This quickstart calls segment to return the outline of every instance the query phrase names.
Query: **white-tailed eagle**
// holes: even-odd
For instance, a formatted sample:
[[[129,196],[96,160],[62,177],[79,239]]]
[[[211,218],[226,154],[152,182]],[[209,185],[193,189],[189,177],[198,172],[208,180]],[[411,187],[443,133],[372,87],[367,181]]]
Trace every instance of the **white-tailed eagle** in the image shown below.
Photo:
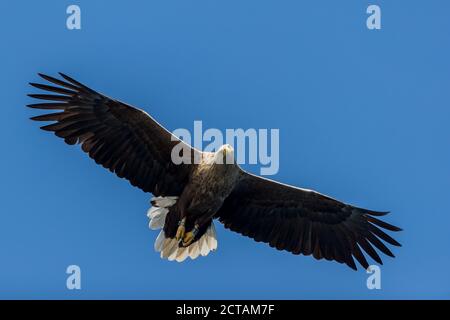
[[[218,219],[226,228],[265,243],[279,250],[285,250],[296,254],[311,255],[317,259],[335,260],[356,270],[354,258],[365,268],[369,266],[363,251],[378,263],[382,261],[376,249],[389,256],[395,257],[384,242],[396,246],[401,245],[382,230],[397,231],[402,229],[377,219],[388,213],[368,210],[350,205],[313,191],[283,184],[245,172],[234,161],[222,163],[218,159],[234,158],[233,149],[227,144],[214,153],[202,152],[184,144],[183,149],[191,159],[200,156],[201,161],[175,165],[171,158],[171,152],[174,146],[184,142],[175,137],[145,112],[141,110],[97,92],[61,72],[62,80],[42,74],[38,75],[54,85],[31,83],[33,87],[49,92],[45,94],[29,94],[30,97],[47,101],[28,105],[34,109],[53,110],[49,113],[30,118],[39,121],[54,121],[40,128],[54,133],[69,145],[80,144],[82,149],[97,163],[144,191],[153,194],[152,207],[148,213],[151,229],[163,228],[155,243],[156,250],[161,252],[161,257],[179,261],[204,255],[217,248],[217,243],[213,220]]]

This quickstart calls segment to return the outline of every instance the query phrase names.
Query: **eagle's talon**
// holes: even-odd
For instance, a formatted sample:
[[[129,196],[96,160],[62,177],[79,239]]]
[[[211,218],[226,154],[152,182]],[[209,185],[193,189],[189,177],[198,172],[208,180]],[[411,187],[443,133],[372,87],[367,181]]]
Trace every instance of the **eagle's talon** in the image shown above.
[[[179,241],[184,237],[185,233],[185,225],[186,217],[183,218],[183,219],[178,222],[178,226],[175,238],[178,242]]]
[[[196,224],[192,230],[192,231],[186,233],[183,238],[182,245],[185,247],[189,246],[192,243],[196,236],[199,230],[199,226],[197,225]]]
[[[195,236],[193,232],[191,231],[189,232],[187,232],[184,236],[182,242],[183,246],[186,247],[190,245],[194,239]]]
[[[177,241],[181,240],[185,235],[185,226],[183,225],[179,225],[178,229],[177,230],[176,235],[175,237]]]

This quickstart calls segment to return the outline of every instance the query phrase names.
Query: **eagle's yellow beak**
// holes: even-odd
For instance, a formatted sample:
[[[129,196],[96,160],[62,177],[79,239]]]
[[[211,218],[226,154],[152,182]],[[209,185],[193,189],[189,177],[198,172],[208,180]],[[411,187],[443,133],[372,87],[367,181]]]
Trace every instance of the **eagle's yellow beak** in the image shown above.
[[[222,149],[223,155],[225,156],[229,154],[232,154],[233,152],[233,148],[229,145],[224,145],[224,147]]]

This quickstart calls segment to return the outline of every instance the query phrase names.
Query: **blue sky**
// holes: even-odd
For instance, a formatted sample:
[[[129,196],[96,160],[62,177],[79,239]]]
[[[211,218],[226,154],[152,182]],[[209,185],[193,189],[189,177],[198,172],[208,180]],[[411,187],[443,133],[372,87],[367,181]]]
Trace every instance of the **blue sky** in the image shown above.
[[[450,26],[448,1],[360,1],[178,0],[160,1],[135,1],[131,4],[107,1],[18,1],[1,3],[0,33],[2,41],[0,82],[3,113],[0,200],[0,298],[286,298],[291,299],[338,298],[450,298],[450,276],[449,232],[450,218],[450,106]],[[161,260],[152,248],[157,232],[149,230],[146,214],[150,197],[97,165],[76,147],[70,147],[50,134],[42,131],[28,118],[36,113],[23,106],[32,100],[25,95],[33,90],[26,83],[38,80],[36,72],[54,73],[62,71],[109,95],[145,109],[169,129],[192,128],[193,120],[201,120],[206,128],[280,128],[280,171],[274,178],[283,182],[313,189],[353,204],[377,210],[391,210],[388,221],[405,229],[395,236],[404,246],[393,250],[397,258],[384,258],[381,290],[367,290],[365,271],[355,272],[342,265],[277,251],[224,229],[218,223],[219,250],[207,257],[181,264]],[[66,6],[77,3],[82,9],[82,30],[66,30]],[[382,30],[370,31],[366,28],[366,9],[369,4],[378,4],[382,11]],[[66,290],[66,266],[78,264],[82,271],[82,291]]]

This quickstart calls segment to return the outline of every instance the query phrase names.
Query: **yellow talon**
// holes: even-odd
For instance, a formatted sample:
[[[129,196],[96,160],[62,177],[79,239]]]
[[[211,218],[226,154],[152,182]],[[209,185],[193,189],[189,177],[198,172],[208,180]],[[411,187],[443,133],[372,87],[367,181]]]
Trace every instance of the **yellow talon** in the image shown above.
[[[190,245],[194,239],[195,235],[193,232],[188,232],[184,235],[183,239],[183,243],[181,244],[186,247]]]
[[[183,225],[179,225],[176,233],[176,237],[175,237],[177,241],[178,241],[184,237],[185,235],[185,226]]]
[[[183,246],[186,247],[190,245],[192,243],[196,236],[199,230],[199,227],[197,223],[192,230],[192,231],[186,233],[183,238],[182,243]]]

